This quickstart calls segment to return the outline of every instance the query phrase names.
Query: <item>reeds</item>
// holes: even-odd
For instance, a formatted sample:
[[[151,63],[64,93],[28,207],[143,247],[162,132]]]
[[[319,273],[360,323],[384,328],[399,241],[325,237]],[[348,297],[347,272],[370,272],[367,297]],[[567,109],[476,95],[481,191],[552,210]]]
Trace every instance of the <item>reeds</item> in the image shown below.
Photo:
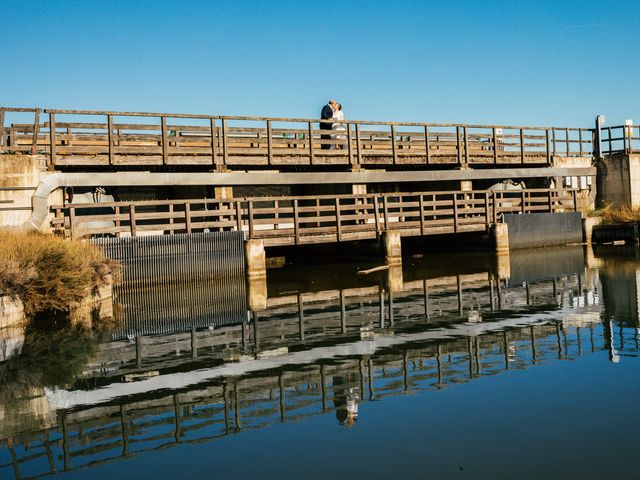
[[[104,257],[101,251],[89,243],[65,240],[61,238],[36,232],[27,232],[8,230],[0,230],[0,294],[20,299],[24,305],[25,313],[30,316],[47,311],[56,312],[67,311],[72,304],[80,301],[97,288],[106,285],[111,274],[118,269],[115,263]]]
[[[632,207],[629,205],[609,205],[600,210],[593,212],[593,215],[601,217],[601,224],[607,224],[634,223],[640,221],[640,207]]]

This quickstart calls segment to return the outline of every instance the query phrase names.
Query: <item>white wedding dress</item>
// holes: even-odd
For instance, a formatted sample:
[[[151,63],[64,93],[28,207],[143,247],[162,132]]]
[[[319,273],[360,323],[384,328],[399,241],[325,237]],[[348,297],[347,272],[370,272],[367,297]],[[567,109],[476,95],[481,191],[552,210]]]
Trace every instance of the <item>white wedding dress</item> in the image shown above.
[[[346,132],[346,125],[341,123],[333,123],[332,128],[334,134],[332,134],[332,139],[337,140],[346,140],[346,135],[343,133]],[[342,110],[334,112],[332,119],[335,121],[344,121],[344,114]]]

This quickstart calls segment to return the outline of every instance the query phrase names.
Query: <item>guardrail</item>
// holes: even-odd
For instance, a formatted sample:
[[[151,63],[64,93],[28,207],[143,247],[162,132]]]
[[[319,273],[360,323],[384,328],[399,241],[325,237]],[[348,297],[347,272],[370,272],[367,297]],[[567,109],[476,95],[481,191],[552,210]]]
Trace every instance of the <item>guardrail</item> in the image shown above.
[[[336,122],[313,119],[279,118],[72,110],[45,110],[46,121],[41,121],[40,109],[15,109],[2,107],[0,111],[1,126],[0,152],[39,152],[47,155],[49,166],[122,167],[141,168],[171,166],[198,166],[223,170],[250,167],[306,167],[339,166],[354,168],[392,167],[397,166],[524,164],[535,165],[550,165],[553,156],[591,156],[593,152],[593,129],[571,128],[430,123],[353,121]],[[4,126],[11,112],[33,112],[34,123],[12,123]],[[331,130],[331,124],[341,125],[339,130]]]
[[[51,207],[55,214],[52,225],[57,232],[75,238],[99,235],[136,235],[187,233],[202,231],[243,231],[247,239],[263,239],[266,245],[291,245],[335,242],[375,238],[386,230],[396,230],[405,236],[411,236],[456,233],[485,230],[489,224],[499,222],[504,213],[518,213],[578,211],[582,208],[583,200],[576,189],[528,189],[524,190],[509,190],[455,191],[322,196],[241,198],[226,200],[209,199],[148,201],[74,204]]]
[[[603,154],[611,154],[640,152],[640,125],[616,125],[618,126],[604,127],[601,130],[600,138]]]

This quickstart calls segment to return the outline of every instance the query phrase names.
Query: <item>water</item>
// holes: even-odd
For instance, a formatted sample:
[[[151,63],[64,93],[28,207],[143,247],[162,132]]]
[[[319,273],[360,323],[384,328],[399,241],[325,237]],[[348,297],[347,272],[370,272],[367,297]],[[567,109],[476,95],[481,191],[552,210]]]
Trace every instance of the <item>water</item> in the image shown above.
[[[67,478],[492,478],[638,478],[634,452],[640,445],[636,407],[640,400],[638,324],[640,264],[637,250],[614,246],[586,253],[581,246],[512,253],[508,267],[494,258],[470,254],[405,259],[402,291],[388,292],[393,283],[384,272],[364,276],[355,274],[365,264],[293,267],[269,272],[267,310],[248,313],[245,299],[237,297],[239,285],[212,285],[209,297],[203,284],[151,291],[143,289],[117,291],[114,313],[120,324],[95,323],[93,333],[74,328],[52,333],[29,329],[22,351],[0,364],[0,478],[32,478],[49,475]]]

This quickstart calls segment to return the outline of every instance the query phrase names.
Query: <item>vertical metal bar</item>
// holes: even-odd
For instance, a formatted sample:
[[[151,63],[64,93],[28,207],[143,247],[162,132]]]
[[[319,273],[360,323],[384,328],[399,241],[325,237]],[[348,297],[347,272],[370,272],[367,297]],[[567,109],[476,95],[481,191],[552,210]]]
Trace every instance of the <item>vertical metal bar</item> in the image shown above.
[[[314,154],[313,139],[312,126],[312,122],[308,122],[308,133],[309,153],[310,165],[314,165]]]
[[[40,109],[36,107],[34,114],[34,128],[32,134],[32,139],[31,154],[36,154],[37,152],[38,138],[40,122]],[[2,125],[0,122],[0,127]]]
[[[272,165],[272,157],[273,159],[272,150],[272,129],[271,120],[267,120],[266,122],[267,130],[267,163],[268,165]]]
[[[397,149],[396,142],[395,129],[395,125],[391,125],[391,130],[392,150],[392,156],[393,154],[392,162],[394,165],[397,164]]]
[[[425,135],[425,143],[426,159],[426,163],[428,166],[431,162],[430,153],[429,130],[428,125],[425,125],[424,129]]]
[[[108,133],[107,131],[108,143],[108,157],[109,165],[114,165],[113,150],[113,122],[112,115],[107,114],[107,125]]]
[[[300,229],[298,219],[298,200],[294,198],[293,203],[294,225],[294,237],[295,245],[298,245],[300,242]]]
[[[50,154],[48,166],[54,166],[56,162],[56,130],[55,113],[49,113],[49,118]]]
[[[129,214],[130,228],[130,232],[132,237],[136,237],[137,235],[137,230],[135,214],[135,204],[134,206],[133,204],[129,206]]]
[[[192,233],[191,224],[191,214],[190,205],[189,203],[185,203],[185,226],[187,235]]]
[[[339,197],[335,197],[335,212],[336,224],[337,240],[339,243],[342,239],[341,232],[341,218],[340,205],[340,201]]]
[[[361,142],[360,133],[360,127],[358,123],[355,124],[356,134],[356,142],[357,162],[358,166],[360,166],[362,162]]]
[[[162,147],[162,151],[163,165],[167,165],[168,156],[167,133],[166,117],[161,115],[161,125]]]

